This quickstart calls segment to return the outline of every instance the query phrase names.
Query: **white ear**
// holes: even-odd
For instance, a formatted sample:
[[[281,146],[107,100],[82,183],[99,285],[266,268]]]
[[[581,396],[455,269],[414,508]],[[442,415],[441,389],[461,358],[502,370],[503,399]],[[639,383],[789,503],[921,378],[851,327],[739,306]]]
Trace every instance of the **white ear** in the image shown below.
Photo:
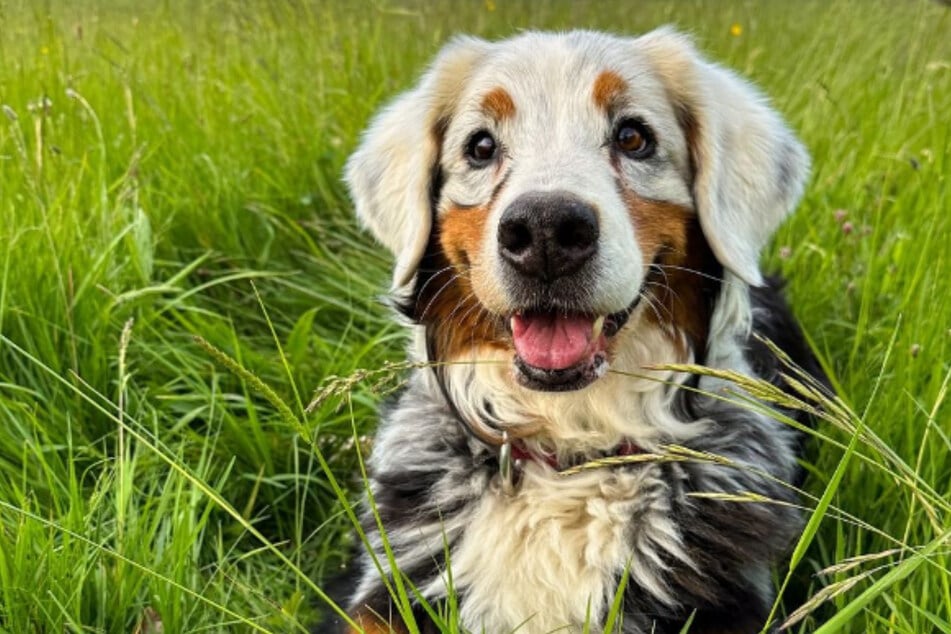
[[[416,87],[398,97],[375,117],[363,135],[359,147],[348,160],[345,177],[355,204],[357,216],[376,238],[396,256],[392,287],[397,290],[411,282],[427,246],[432,224],[432,179],[438,167],[440,132],[453,111],[461,87],[465,84],[474,65],[490,44],[474,38],[457,38],[445,46]]]
[[[805,149],[760,93],[733,73],[701,58],[688,38],[668,28],[662,28],[637,39],[638,44],[643,45],[675,104],[687,137],[694,173],[693,194],[702,229],[714,254],[726,268],[750,285],[761,285],[763,281],[758,263],[760,252],[785,217],[797,205],[809,172],[810,160]]]

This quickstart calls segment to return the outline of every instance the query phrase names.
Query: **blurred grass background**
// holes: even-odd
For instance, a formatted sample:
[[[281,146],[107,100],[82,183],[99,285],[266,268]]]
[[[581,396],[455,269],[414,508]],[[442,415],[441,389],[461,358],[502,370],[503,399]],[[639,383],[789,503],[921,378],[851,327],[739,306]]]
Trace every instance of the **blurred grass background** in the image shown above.
[[[951,164],[951,9],[933,2],[560,2],[249,2],[0,0],[0,551],[0,631],[10,632],[251,631],[305,631],[327,607],[318,595],[350,549],[352,529],[333,480],[357,495],[355,440],[372,433],[379,394],[389,388],[375,380],[333,382],[402,358],[403,335],[378,300],[388,281],[386,254],[357,230],[339,172],[371,112],[412,81],[446,38],[459,31],[497,38],[527,28],[595,28],[633,34],[668,23],[693,33],[706,54],[747,75],[769,94],[814,154],[814,174],[799,211],[776,237],[765,264],[785,272],[796,311],[847,402],[882,445],[864,435],[840,482],[831,480],[850,436],[832,428],[811,445],[809,492],[831,495],[832,508],[792,578],[796,601],[830,599],[819,615],[846,614],[834,626],[850,632],[951,632],[948,528],[951,516],[951,427],[946,392],[951,365]],[[218,364],[193,338],[197,335],[226,352],[273,388],[294,413],[292,421],[243,377]],[[346,386],[305,414],[312,392],[329,384]],[[817,619],[810,616],[797,631],[816,631]],[[929,546],[913,570],[902,565]]]

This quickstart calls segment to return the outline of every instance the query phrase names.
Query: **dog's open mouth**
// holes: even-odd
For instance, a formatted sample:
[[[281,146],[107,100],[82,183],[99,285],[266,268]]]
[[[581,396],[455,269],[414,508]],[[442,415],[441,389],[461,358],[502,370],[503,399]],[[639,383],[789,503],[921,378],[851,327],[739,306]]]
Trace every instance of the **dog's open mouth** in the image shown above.
[[[546,391],[566,391],[582,389],[602,376],[608,368],[608,341],[617,334],[627,321],[637,304],[636,299],[628,308],[607,316],[560,311],[528,310],[515,313],[509,323],[515,349],[515,375],[521,384],[531,389]]]

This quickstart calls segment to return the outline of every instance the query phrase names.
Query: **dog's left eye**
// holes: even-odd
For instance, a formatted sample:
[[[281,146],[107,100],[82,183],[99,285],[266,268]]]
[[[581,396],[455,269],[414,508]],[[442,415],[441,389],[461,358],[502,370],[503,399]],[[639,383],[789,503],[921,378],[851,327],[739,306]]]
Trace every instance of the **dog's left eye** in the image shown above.
[[[481,167],[494,159],[497,153],[498,147],[497,143],[491,134],[484,129],[471,136],[466,146],[465,153],[471,164],[475,167]]]
[[[642,121],[635,119],[625,119],[619,123],[614,134],[614,145],[627,156],[634,159],[644,159],[653,155],[656,146],[652,132]]]

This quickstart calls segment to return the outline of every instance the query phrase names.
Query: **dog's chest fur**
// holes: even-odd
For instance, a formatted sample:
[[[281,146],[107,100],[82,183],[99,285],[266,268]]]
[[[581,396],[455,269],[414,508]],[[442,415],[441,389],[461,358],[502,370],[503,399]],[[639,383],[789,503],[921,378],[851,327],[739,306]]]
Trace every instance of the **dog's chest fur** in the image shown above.
[[[720,501],[716,495],[749,492],[790,503],[792,493],[778,482],[793,478],[795,434],[768,418],[713,399],[690,396],[692,417],[680,423],[705,432],[678,442],[687,448],[720,456],[721,462],[650,462],[598,469],[564,477],[543,463],[528,462],[512,495],[502,491],[496,453],[469,436],[432,382],[430,369],[418,370],[397,403],[387,411],[370,460],[373,512],[365,515],[364,526],[382,571],[364,557],[362,578],[352,603],[384,616],[392,613],[391,597],[379,579],[392,574],[377,522],[377,514],[398,568],[430,603],[455,595],[460,625],[472,632],[600,632],[625,573],[629,576],[622,598],[623,625],[615,631],[627,633],[676,632],[691,613],[687,606],[719,606],[698,617],[718,626],[740,612],[753,620],[736,627],[736,631],[751,631],[769,602],[768,566],[788,544],[799,525],[795,511],[786,504]],[[630,401],[648,409],[632,409],[630,421],[657,421],[652,403],[666,403],[668,414],[679,409],[670,400],[645,396]]]
[[[600,622],[626,569],[637,579],[663,597],[666,593],[663,582],[655,577],[653,563],[638,560],[646,554],[636,552],[637,543],[654,542],[672,553],[682,554],[674,528],[666,517],[669,510],[663,486],[649,470],[587,474],[565,478],[540,465],[528,466],[516,495],[507,495],[496,487],[480,500],[458,545],[452,551],[451,567],[453,582],[462,591],[461,616],[464,623],[479,624],[488,632],[505,631],[522,622],[529,631],[580,631],[585,621]]]

